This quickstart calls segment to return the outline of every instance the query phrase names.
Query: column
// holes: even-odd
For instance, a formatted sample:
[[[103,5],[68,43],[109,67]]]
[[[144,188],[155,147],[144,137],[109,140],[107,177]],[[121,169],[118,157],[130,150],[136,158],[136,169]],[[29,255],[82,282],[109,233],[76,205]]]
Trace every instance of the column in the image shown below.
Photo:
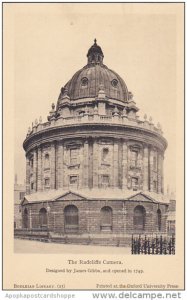
[[[37,191],[37,150],[35,149],[33,153],[33,177],[34,187],[33,191]]]
[[[26,194],[29,194],[30,192],[30,164],[28,156],[26,156]]]
[[[158,166],[157,171],[157,181],[158,193],[161,193],[162,191],[162,158],[161,153],[158,152],[157,159],[158,160],[157,165]]]
[[[32,228],[32,216],[31,207],[29,210],[29,224],[28,225],[30,226],[28,226],[31,230]]]
[[[84,175],[83,177],[84,169],[84,144],[82,144],[79,148],[79,162],[80,164],[78,173],[79,175],[78,187],[81,188],[84,186]]]
[[[63,146],[62,142],[59,142],[57,146],[56,159],[57,163],[56,161],[56,188],[63,188]]]
[[[88,155],[89,161],[88,165],[89,181],[88,180],[89,184],[89,188],[92,188],[93,186],[93,140],[90,139],[88,145]]]
[[[122,182],[122,187],[123,189],[127,189],[127,185],[128,171],[128,151],[127,142],[125,141],[123,141],[122,156],[122,175],[123,173]]]
[[[113,185],[114,187],[118,187],[119,185],[118,178],[119,178],[118,174],[119,176],[118,171],[118,141],[114,141],[113,152],[113,168],[114,180],[113,178],[114,182]]]
[[[164,193],[164,155],[161,155],[161,192]]]
[[[89,150],[88,146],[88,142],[87,139],[84,143],[83,156],[83,167],[82,171],[83,179],[82,187],[84,188],[88,188],[89,176],[89,170],[88,166],[89,162],[89,154],[88,150]]]
[[[37,189],[38,191],[42,191],[42,151],[41,147],[38,147],[38,158],[37,162],[38,164],[37,168],[38,170],[37,174],[38,172],[37,177]]]
[[[149,152],[148,147],[145,143],[143,151],[143,190],[148,191],[149,189],[149,169],[148,171],[149,163]]]
[[[55,189],[56,187],[56,147],[55,142],[51,144],[51,150],[50,154],[51,160],[50,158],[51,164],[51,176],[50,180],[51,184],[51,189]]]
[[[131,177],[129,174],[129,166],[131,163],[131,150],[129,145],[127,148],[127,188],[131,189],[132,188]]]
[[[122,165],[123,153],[123,142],[120,138],[118,145],[118,186],[121,190],[122,189],[123,173]]]
[[[153,160],[154,152],[152,148],[150,148],[149,157],[149,177],[150,191],[154,191],[153,180]]]
[[[69,165],[70,157],[69,159],[70,154],[67,152],[69,151],[67,147],[67,145],[66,147],[63,143],[63,162],[62,160],[63,167],[62,172],[63,176],[62,174],[63,180],[63,188],[66,189],[69,187],[69,179],[68,174],[69,174],[67,166]]]
[[[98,146],[97,141],[98,140],[94,139],[93,144],[93,187],[99,188],[98,187]]]
[[[137,165],[140,171],[139,184],[139,189],[142,190],[143,188],[143,183],[144,179],[143,174],[143,164],[144,150],[141,148],[140,147],[138,154]]]

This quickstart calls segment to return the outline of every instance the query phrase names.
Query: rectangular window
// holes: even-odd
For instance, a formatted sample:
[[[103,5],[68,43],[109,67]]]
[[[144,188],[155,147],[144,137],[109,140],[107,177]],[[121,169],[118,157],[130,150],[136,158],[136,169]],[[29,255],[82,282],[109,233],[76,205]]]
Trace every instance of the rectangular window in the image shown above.
[[[157,181],[153,181],[153,188],[156,193],[157,191]]]
[[[154,171],[157,171],[157,158],[155,157],[153,157],[153,167]]]
[[[30,160],[30,167],[33,168],[34,161],[32,157]]]
[[[32,181],[31,186],[31,190],[35,189],[34,188],[34,183]]]
[[[131,181],[132,187],[133,190],[138,190],[138,178],[134,177],[133,176]]]
[[[25,193],[26,192],[20,192],[19,197],[20,195],[19,199],[22,200],[24,199]]]
[[[79,149],[77,148],[75,149],[70,149],[70,164],[73,165],[77,164],[78,163]]]
[[[102,175],[101,179],[101,183],[102,187],[109,187],[110,183],[110,180],[109,175]]]
[[[78,176],[76,175],[71,175],[69,178],[69,182],[71,186],[78,187]]]
[[[106,162],[108,157],[109,151],[109,149],[108,148],[104,148],[102,152],[102,161]]]
[[[49,187],[50,181],[50,179],[49,178],[45,178],[45,186],[48,187]]]
[[[137,167],[138,161],[138,151],[134,150],[132,150],[131,153],[131,166],[133,167]]]

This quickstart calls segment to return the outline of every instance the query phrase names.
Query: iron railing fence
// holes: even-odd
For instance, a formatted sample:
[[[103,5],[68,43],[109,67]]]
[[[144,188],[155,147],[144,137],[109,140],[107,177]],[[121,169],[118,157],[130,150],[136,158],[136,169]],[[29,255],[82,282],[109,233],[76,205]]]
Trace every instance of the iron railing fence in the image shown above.
[[[134,236],[132,235],[131,249],[131,253],[134,254],[154,255],[174,255],[175,253],[175,236],[173,235],[170,237],[159,235],[161,236],[148,236],[144,235]]]

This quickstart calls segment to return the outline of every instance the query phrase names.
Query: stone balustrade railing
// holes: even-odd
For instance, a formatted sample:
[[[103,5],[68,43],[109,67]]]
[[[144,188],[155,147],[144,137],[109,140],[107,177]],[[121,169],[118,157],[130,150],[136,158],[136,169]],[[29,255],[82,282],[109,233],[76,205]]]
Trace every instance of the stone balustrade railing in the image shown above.
[[[126,116],[121,116],[117,115],[111,116],[101,115],[95,114],[89,115],[91,114],[86,114],[82,116],[78,116],[66,117],[67,118],[59,117],[58,119],[52,118],[50,121],[43,123],[34,124],[32,130],[29,130],[27,136],[45,129],[48,128],[56,127],[61,126],[91,123],[98,124],[115,124],[132,126],[142,128],[156,132],[162,135],[162,130],[160,126],[156,127],[153,123],[146,120],[142,121],[141,121],[137,118],[130,118]]]

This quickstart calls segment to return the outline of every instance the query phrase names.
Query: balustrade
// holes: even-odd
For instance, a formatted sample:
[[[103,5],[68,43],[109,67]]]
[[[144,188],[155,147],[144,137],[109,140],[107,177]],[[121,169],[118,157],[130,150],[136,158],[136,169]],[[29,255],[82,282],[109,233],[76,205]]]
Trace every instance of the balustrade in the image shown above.
[[[148,123],[147,121],[141,121],[137,119],[123,118],[123,116],[117,116],[117,118],[114,116],[106,116],[102,115],[88,114],[90,115],[77,116],[73,116],[67,117],[65,118],[61,117],[55,120],[55,119],[51,122],[49,121],[42,124],[42,123],[39,124],[34,126],[32,131],[28,133],[27,137],[28,136],[32,135],[32,134],[40,131],[50,127],[56,127],[66,125],[82,124],[87,123],[116,124],[123,125],[136,126],[134,127],[144,128],[158,133],[162,135],[162,130],[159,128],[155,127],[152,123]]]

